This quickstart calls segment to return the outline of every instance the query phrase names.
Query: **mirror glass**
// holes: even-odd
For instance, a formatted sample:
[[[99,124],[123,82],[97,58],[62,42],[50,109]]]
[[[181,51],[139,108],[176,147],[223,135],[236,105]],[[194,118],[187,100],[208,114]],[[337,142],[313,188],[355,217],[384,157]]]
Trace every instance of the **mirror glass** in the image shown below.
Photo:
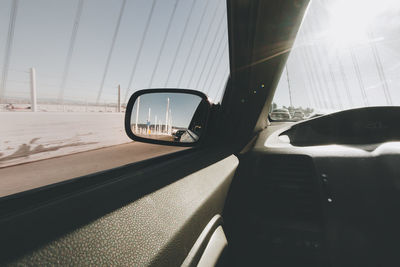
[[[209,108],[206,101],[199,96],[185,93],[161,93],[153,92],[139,96],[134,103],[131,115],[131,129],[134,135],[144,138],[173,142],[188,143],[193,143],[199,140],[200,136],[205,125]]]

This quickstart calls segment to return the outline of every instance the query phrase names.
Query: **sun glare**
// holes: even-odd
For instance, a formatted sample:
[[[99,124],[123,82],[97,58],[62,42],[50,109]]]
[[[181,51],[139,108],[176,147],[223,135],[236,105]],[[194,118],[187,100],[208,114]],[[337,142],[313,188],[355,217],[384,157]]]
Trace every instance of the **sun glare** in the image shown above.
[[[396,0],[340,0],[331,2],[333,4],[328,9],[330,12],[330,21],[329,29],[327,32],[327,38],[330,43],[336,47],[351,46],[362,44],[369,41],[368,34],[370,26],[378,16],[384,13],[387,9],[396,5]]]

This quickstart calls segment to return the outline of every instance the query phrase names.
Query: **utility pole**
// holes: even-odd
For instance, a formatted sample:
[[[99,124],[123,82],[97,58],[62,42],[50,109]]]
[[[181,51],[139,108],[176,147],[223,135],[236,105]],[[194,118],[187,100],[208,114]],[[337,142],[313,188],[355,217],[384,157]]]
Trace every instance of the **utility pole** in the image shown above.
[[[121,111],[121,88],[119,84],[118,86],[118,97],[117,108],[117,112],[120,113]]]
[[[31,68],[30,70],[31,84],[31,110],[32,112],[36,112],[37,110],[37,102],[36,85],[36,75],[35,68]]]
[[[136,116],[135,131],[136,132],[138,132],[138,121],[139,111],[140,101],[140,97],[138,97],[137,102]]]

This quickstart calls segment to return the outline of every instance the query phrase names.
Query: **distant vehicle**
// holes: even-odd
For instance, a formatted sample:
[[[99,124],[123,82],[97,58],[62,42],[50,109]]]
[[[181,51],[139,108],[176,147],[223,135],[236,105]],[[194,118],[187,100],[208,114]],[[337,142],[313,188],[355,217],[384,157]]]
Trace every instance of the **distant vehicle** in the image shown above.
[[[273,120],[281,121],[287,120],[291,120],[291,117],[289,111],[286,109],[275,109],[277,110],[273,110],[270,114],[270,118]]]
[[[181,138],[181,136],[187,131],[185,130],[177,130],[174,135],[175,135],[174,137],[174,141],[179,142]]]
[[[305,118],[305,114],[301,111],[295,111],[292,117],[292,120],[303,120]]]

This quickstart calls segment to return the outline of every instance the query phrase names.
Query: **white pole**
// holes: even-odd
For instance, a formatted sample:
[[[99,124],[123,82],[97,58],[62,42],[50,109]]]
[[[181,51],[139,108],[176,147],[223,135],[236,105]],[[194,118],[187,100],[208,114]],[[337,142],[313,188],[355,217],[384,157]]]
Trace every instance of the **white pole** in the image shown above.
[[[37,110],[37,102],[36,85],[36,75],[35,68],[31,68],[31,110],[32,112],[36,112]]]
[[[157,115],[155,115],[154,127],[154,131],[157,135]]]
[[[168,120],[169,118],[168,125],[168,134],[171,135],[171,110],[169,110],[169,115]]]
[[[151,114],[151,108],[149,108],[148,118],[147,127],[147,134],[149,134],[150,120],[151,116],[150,118]]]
[[[167,103],[166,116],[165,131],[167,134],[168,132],[168,119],[169,105],[169,98],[167,98]]]
[[[140,101],[140,97],[138,97],[137,102],[136,117],[135,130],[137,133],[138,129],[138,119],[139,111]]]
[[[172,133],[172,113],[170,109],[170,116],[169,114],[170,119],[170,123],[171,135]]]
[[[117,108],[117,112],[120,113],[121,111],[121,88],[119,84],[118,86],[118,99],[117,106],[118,104]]]

